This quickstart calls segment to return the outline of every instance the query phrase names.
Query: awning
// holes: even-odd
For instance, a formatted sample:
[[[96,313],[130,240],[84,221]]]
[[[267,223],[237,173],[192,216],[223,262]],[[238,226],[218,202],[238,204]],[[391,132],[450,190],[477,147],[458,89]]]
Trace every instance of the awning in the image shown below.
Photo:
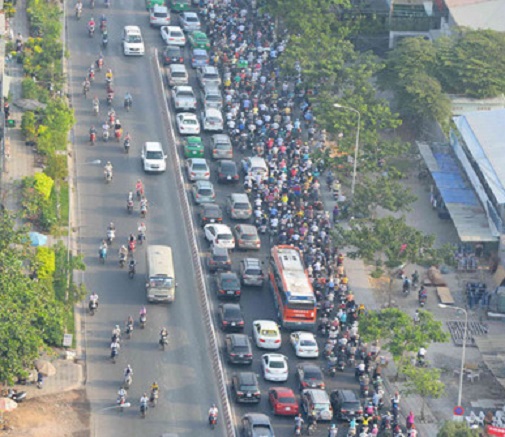
[[[456,229],[459,237],[462,242],[498,242],[498,237],[494,236],[490,228],[487,216],[475,193],[459,167],[455,158],[448,149],[446,153],[434,153],[430,145],[426,143],[418,143],[419,151],[425,162],[428,169],[432,176],[439,193],[450,215]]]

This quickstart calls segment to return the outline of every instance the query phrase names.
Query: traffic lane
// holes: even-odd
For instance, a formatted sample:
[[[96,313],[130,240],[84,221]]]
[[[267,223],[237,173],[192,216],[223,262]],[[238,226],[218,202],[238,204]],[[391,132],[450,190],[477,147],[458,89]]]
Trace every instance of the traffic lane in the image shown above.
[[[161,388],[160,405],[171,403],[169,411],[159,408],[150,412],[151,420],[157,424],[152,430],[161,433],[169,427],[183,435],[206,427],[206,417],[209,404],[218,401],[218,395],[208,375],[212,372],[207,354],[204,330],[195,303],[198,299],[188,246],[185,237],[184,221],[178,205],[179,199],[173,189],[176,180],[170,170],[165,176],[145,178],[146,193],[152,202],[147,221],[149,241],[171,244],[178,255],[175,260],[179,286],[175,311],[165,306],[148,306],[148,328],[144,331],[135,331],[133,338],[125,341],[116,367],[100,360],[108,345],[113,324],[126,318],[129,313],[136,315],[141,304],[145,303],[145,292],[140,279],[140,289],[120,282],[127,274],[118,270],[115,256],[103,266],[98,266],[96,254],[99,242],[112,215],[118,230],[118,239],[124,240],[136,227],[139,220],[138,213],[128,217],[125,207],[127,190],[134,190],[136,177],[141,176],[139,154],[121,155],[121,147],[112,144],[84,148],[78,152],[78,162],[89,162],[99,157],[103,161],[114,158],[115,175],[113,183],[105,187],[96,184],[104,183],[100,171],[82,166],[77,172],[83,175],[81,190],[82,217],[86,217],[87,232],[83,232],[83,248],[90,266],[87,280],[89,289],[103,290],[99,312],[87,327],[91,345],[88,351],[90,358],[90,382],[109,380],[117,384],[121,379],[122,368],[128,363],[135,369],[134,384],[131,389],[136,405],[143,390],[156,378]],[[110,45],[106,54],[106,63],[121,74],[115,74],[116,93],[131,87],[127,80],[138,72],[149,73],[140,80],[142,91],[134,99],[132,112],[127,114],[119,110],[126,131],[133,125],[134,146],[155,134],[167,146],[170,142],[166,135],[166,127],[159,126],[160,107],[153,105],[153,81],[146,58],[123,60],[119,47]],[[132,422],[123,420],[121,425],[114,414],[100,414],[94,429],[122,431],[139,433],[141,424],[136,419],[137,410],[128,412]],[[96,411],[112,402],[117,388],[112,392],[106,387],[91,386],[90,396]],[[167,325],[174,336],[167,352],[156,351],[157,334],[161,325]],[[88,128],[92,117],[76,105],[77,118],[90,121],[76,127],[76,138],[86,141]],[[72,68],[81,75],[91,61],[80,52],[80,57],[73,59]],[[143,273],[143,260],[139,253],[139,275]],[[156,353],[156,358],[145,359],[144,353]],[[124,25],[116,20],[110,20],[111,27]],[[93,364],[92,356],[97,356],[97,365]],[[80,82],[74,94],[80,91]],[[85,46],[85,41],[80,41],[80,46]],[[87,52],[95,53],[94,48]],[[111,29],[111,34],[118,33]]]

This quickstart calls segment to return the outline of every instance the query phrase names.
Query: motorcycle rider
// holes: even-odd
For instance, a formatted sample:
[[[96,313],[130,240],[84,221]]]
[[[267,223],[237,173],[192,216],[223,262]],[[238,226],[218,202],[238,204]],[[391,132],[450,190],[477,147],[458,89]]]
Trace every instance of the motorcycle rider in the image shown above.
[[[96,64],[99,70],[101,70],[104,64],[104,58],[102,53],[100,51],[100,53],[96,61]]]
[[[115,327],[112,331],[112,336],[113,340],[114,338],[119,340],[121,335],[121,331],[119,325],[115,325]]]
[[[93,33],[95,29],[95,21],[93,17],[91,17],[89,22],[88,23],[88,29],[90,33],[90,34],[94,34]]]
[[[130,146],[131,141],[131,137],[129,133],[130,132],[127,132],[124,139],[124,143],[123,143],[125,151],[129,152],[128,151]]]
[[[302,428],[304,423],[304,419],[303,419],[301,414],[297,414],[299,415],[294,418],[295,428],[295,434],[299,428],[300,432]]]
[[[123,262],[126,260],[128,254],[128,250],[125,245],[122,245],[120,249],[119,250],[119,260]]]
[[[99,110],[99,100],[97,96],[95,96],[92,103],[93,105],[93,109],[96,114],[98,114]]]
[[[127,91],[124,98],[124,106],[125,108],[133,106],[132,105],[133,99],[131,93]]]
[[[96,129],[93,124],[89,130],[90,140],[93,144],[96,140]]]
[[[158,396],[159,391],[159,387],[156,381],[151,385],[150,394],[150,402],[154,404],[155,400]]]
[[[111,69],[109,68],[106,73],[105,75],[106,81],[106,82],[111,83],[113,79],[113,74]]]
[[[126,368],[124,370],[124,376],[125,380],[128,376],[133,376],[133,370],[129,363]]]
[[[208,420],[210,424],[213,419],[217,422],[218,413],[218,409],[216,405],[214,403],[210,408],[208,412]]]
[[[103,239],[99,247],[99,253],[100,257],[105,258],[107,254],[107,250],[108,246],[106,241],[104,240]]]
[[[421,347],[418,352],[417,357],[418,361],[418,365],[422,366],[425,364],[425,360],[426,350],[424,347]]]
[[[162,328],[160,332],[160,339],[159,341],[161,345],[165,344],[167,340],[168,336],[168,331],[166,327],[162,327]]]
[[[111,357],[112,357],[118,353],[120,349],[120,344],[118,340],[116,339],[112,341],[110,346],[111,352]]]
[[[76,16],[79,18],[81,16],[82,10],[82,2],[79,0],[78,0],[75,6]]]
[[[338,433],[338,430],[335,424],[332,424],[330,428],[328,433],[328,437],[337,437]]]
[[[130,315],[129,315],[125,323],[126,331],[127,334],[131,333],[131,332],[133,329],[134,321],[132,316]],[[130,365],[128,365],[128,368],[130,368]]]
[[[91,310],[93,305],[96,308],[98,308],[99,300],[99,298],[96,292],[94,292],[90,295],[89,300],[89,309]]]
[[[317,427],[317,421],[316,412],[314,411],[309,415],[307,419],[307,431],[308,433],[310,429],[313,428]]]
[[[112,242],[115,238],[115,230],[116,230],[115,226],[113,222],[110,222],[107,228],[107,236],[108,240],[112,243]]]
[[[104,167],[104,171],[105,177],[111,180],[112,180],[113,174],[113,167],[110,161],[107,161],[106,165]]]
[[[87,91],[88,93],[90,89],[90,85],[91,85],[89,80],[88,77],[86,77],[83,82],[82,87],[83,85],[83,93],[86,98],[87,95]]]
[[[106,119],[104,123],[102,126],[102,135],[104,140],[107,140],[110,136],[110,126],[107,121]]]
[[[127,201],[127,209],[132,210],[133,210],[133,192],[130,191],[128,194]]]
[[[120,404],[122,399],[123,399],[125,403],[126,400],[127,394],[127,392],[122,386],[118,391],[118,396],[117,403]]]
[[[140,317],[145,316],[147,315],[147,311],[145,306],[142,306],[139,312],[139,317],[142,318]]]
[[[146,393],[144,393],[142,397],[140,399],[140,406],[141,412],[143,412],[147,411],[149,399]]]
[[[104,13],[103,15],[102,13],[100,20],[100,29],[102,32],[107,29],[107,18]]]
[[[146,239],[146,227],[145,223],[142,222],[138,228],[138,234],[137,239],[140,244]]]
[[[143,185],[141,179],[138,179],[136,183],[136,190],[137,198],[140,200],[141,197],[144,196],[144,190]]]
[[[147,212],[147,199],[143,196],[140,201],[140,210],[141,214],[145,215]]]

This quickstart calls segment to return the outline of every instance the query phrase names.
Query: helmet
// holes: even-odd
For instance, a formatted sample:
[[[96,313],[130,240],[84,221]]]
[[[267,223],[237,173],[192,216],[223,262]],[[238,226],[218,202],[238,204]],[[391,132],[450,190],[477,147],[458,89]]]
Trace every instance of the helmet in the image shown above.
[[[119,325],[116,325],[115,328],[118,329],[119,329]]]
[[[109,161],[107,161],[107,165],[111,165],[111,162]]]
[[[336,424],[332,424],[331,427],[331,429],[336,429]]]

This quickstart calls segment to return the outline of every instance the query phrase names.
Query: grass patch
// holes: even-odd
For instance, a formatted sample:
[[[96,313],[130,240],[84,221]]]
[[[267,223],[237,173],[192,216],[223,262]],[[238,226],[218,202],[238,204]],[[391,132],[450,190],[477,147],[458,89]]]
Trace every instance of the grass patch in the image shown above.
[[[67,182],[61,182],[60,185],[59,201],[60,205],[60,216],[59,218],[60,226],[67,226],[69,218],[69,186]]]

